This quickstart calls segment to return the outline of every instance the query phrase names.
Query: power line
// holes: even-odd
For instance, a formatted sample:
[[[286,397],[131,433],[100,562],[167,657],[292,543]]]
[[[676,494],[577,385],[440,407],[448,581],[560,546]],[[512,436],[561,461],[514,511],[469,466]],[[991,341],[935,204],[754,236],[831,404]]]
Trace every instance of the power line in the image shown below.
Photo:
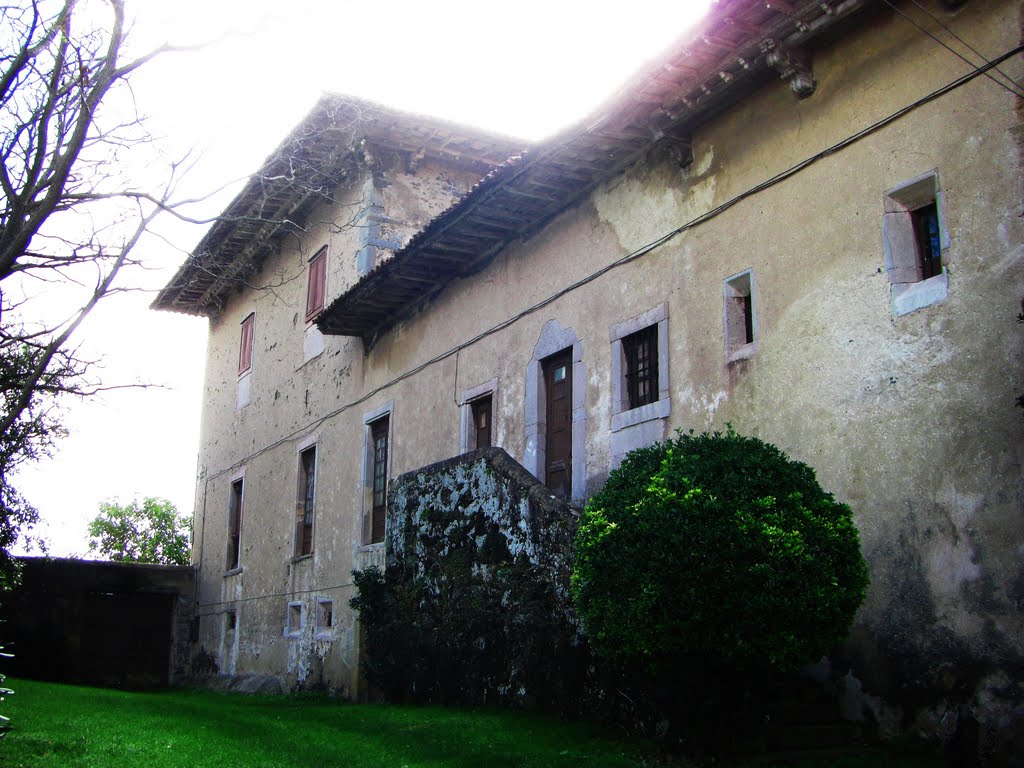
[[[338,415],[365,402],[379,393],[460,352],[545,307],[569,293],[595,280],[610,271],[638,259],[682,233],[711,220],[740,202],[785,180],[820,160],[838,152],[885,127],[913,111],[959,88],[1024,50],[1024,45],[1020,45],[982,66],[976,68],[972,63],[973,70],[843,140],[796,164],[630,253],[584,277],[458,345],[443,352],[365,393],[356,399],[345,404],[210,476],[211,479],[231,471],[266,452],[306,434]]]
[[[891,0],[884,0],[885,4],[937,43],[973,68],[977,69],[977,65],[947,44],[900,9],[895,6]],[[1024,89],[1015,81],[996,67],[991,66],[1010,83],[1012,87],[1006,85],[989,72],[985,72],[986,76],[995,83],[1019,98],[1024,98]],[[951,35],[982,59],[985,65],[992,65],[991,61],[957,35],[940,20],[925,9],[915,0],[910,0]]]
[[[198,613],[198,609],[205,608],[213,608],[221,606],[231,606],[252,601],[293,596],[298,595],[327,592],[354,586],[354,582],[348,582],[348,583],[326,587],[321,587],[303,590],[297,590],[279,593],[272,593],[257,595],[236,599],[196,604],[197,615],[215,615],[217,611],[211,611],[201,614]]]
[[[890,125],[910,113],[969,83],[981,75],[986,75],[1003,62],[1024,51],[1024,45],[1020,45],[979,67],[971,64],[973,70],[934,91],[821,151],[803,160],[697,217],[681,225],[643,246],[563,288],[456,346],[451,348],[408,370],[348,403],[339,407],[301,428],[256,451],[243,459],[207,477],[207,481],[225,474],[281,445],[307,434],[327,421],[364,402],[381,392],[457,354],[482,340],[499,332],[613,270],[639,259],[685,232],[710,221],[741,202],[779,184],[818,162],[835,154]],[[319,591],[315,589],[244,598],[234,601],[204,604],[205,607]],[[352,584],[326,588],[335,589]]]
[[[919,2],[919,0],[911,0],[911,2],[927,15],[948,33],[980,58],[985,62],[989,61],[984,55],[965,40],[954,32],[951,28]],[[996,66],[995,70],[1017,88],[1021,88],[1021,84],[1008,75]]]

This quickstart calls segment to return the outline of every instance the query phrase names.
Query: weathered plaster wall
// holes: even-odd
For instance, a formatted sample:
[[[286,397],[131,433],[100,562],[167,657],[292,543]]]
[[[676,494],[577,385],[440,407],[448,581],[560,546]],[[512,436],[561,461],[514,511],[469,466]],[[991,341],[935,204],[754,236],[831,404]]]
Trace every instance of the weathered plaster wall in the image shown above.
[[[354,691],[356,634],[347,602],[351,594],[350,571],[380,557],[380,546],[362,551],[362,415],[384,399],[345,409],[368,390],[361,341],[323,336],[305,319],[308,260],[324,245],[328,246],[327,303],[359,279],[358,263],[371,187],[368,173],[335,192],[335,203],[318,206],[308,215],[301,233],[282,236],[278,250],[211,324],[207,362],[196,524],[196,545],[202,577],[200,581],[201,649],[214,659],[220,671],[231,673],[254,672],[280,674],[288,686],[320,685]],[[427,161],[408,174],[398,169],[376,169],[387,219],[415,229],[467,191],[475,176]],[[299,451],[314,445],[317,450],[317,493],[314,555],[294,558]],[[244,490],[240,568],[225,574],[229,501],[232,482],[242,477]],[[252,372],[237,375],[240,323],[255,312]],[[334,601],[334,624],[329,631],[317,631],[315,620],[318,600]],[[288,600],[303,603],[304,621],[300,631],[285,633]],[[228,611],[236,612],[236,629],[229,629]],[[320,420],[342,409],[325,429]]]
[[[981,77],[659,247],[455,353],[461,344],[619,258],[962,75],[963,64],[894,14],[880,10],[865,17],[858,32],[813,52],[818,92],[799,102],[783,81],[773,82],[694,132],[694,164],[683,170],[656,151],[531,239],[508,247],[481,273],[451,285],[419,315],[387,333],[365,357],[359,341],[327,338],[323,354],[303,365],[297,320],[306,281],[296,278],[274,291],[243,292],[211,329],[201,482],[210,545],[203,548],[202,604],[267,596],[240,603],[239,670],[288,670],[291,684],[309,680],[316,652],[282,637],[286,595],[334,596],[340,636],[322,662],[325,683],[351,689],[358,643],[347,603],[349,569],[383,561],[380,547],[362,547],[364,414],[392,401],[392,476],[458,453],[460,392],[496,378],[494,441],[520,460],[526,449],[527,370],[532,352],[550,320],[579,339],[585,369],[583,407],[588,493],[600,486],[611,464],[611,350],[609,328],[665,303],[668,323],[671,410],[662,430],[722,428],[726,422],[774,443],[817,469],[821,483],[854,508],[874,582],[847,656],[885,727],[909,725],[946,736],[970,715],[993,722],[1016,700],[1024,649],[1024,539],[1022,475],[1024,423],[1012,406],[1022,364],[1021,336],[1014,322],[1024,290],[1018,107],[1012,95]],[[951,246],[943,255],[950,287],[946,300],[898,318],[892,313],[881,233],[885,192],[929,170],[939,173]],[[993,56],[1019,43],[1020,4],[1001,0],[973,0],[954,13],[930,5],[958,34]],[[758,338],[751,358],[727,364],[723,336],[723,278],[754,269]],[[314,557],[291,563],[298,439],[318,435],[318,491]],[[230,469],[244,462],[247,476],[242,574],[222,576]],[[238,322],[256,307],[257,341],[249,406],[235,411]],[[330,269],[348,269],[356,241],[343,231],[331,251],[345,256]],[[401,175],[383,191],[390,205],[418,191]],[[426,360],[454,353],[402,380]],[[1019,60],[1003,66],[1019,79]],[[220,634],[204,628],[209,648]]]

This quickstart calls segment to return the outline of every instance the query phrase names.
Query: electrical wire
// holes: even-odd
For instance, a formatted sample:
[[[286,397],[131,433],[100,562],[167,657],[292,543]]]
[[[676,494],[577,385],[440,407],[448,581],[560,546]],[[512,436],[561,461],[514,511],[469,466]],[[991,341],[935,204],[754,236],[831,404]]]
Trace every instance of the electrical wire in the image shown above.
[[[287,592],[256,595],[237,599],[213,602],[208,603],[196,604],[197,611],[196,615],[201,616],[216,615],[218,611],[209,611],[205,613],[198,613],[198,609],[205,608],[211,608],[221,606],[234,606],[238,604],[260,600],[306,594],[327,592],[340,589],[348,588],[354,586],[354,582],[347,583],[328,587],[321,587],[303,590],[295,590]]]
[[[977,65],[947,44],[903,11],[895,6],[891,0],[883,0],[885,4],[938,44],[973,68],[977,69]],[[986,71],[986,76],[995,83],[1019,98],[1024,98],[1024,91],[1019,84],[996,67],[992,67],[1010,83],[1012,88],[999,80],[990,72]],[[960,38],[938,19],[923,8],[916,0],[912,0],[917,7],[923,10],[944,29],[982,59],[985,65],[991,64],[990,60]]]
[[[919,2],[919,0],[911,0],[911,2],[934,21],[948,33],[981,59],[984,63],[988,61],[984,55],[964,39],[955,33],[951,28]],[[1008,75],[996,66],[995,71],[1016,87],[1024,90],[1020,83]]]
[[[673,229],[645,245],[564,287],[558,291],[453,347],[408,370],[306,425],[262,448],[228,467],[210,475],[208,479],[219,477],[280,446],[303,436],[339,415],[367,401],[379,393],[404,381],[524,319],[572,292],[598,279],[609,272],[639,259],[685,232],[710,221],[740,203],[785,181],[811,166],[845,149],[890,125],[910,113],[963,86],[1024,51],[1024,45],[1020,45],[981,66],[972,65],[972,70],[932,92],[840,141],[780,172],[699,216]],[[319,590],[313,589],[297,592],[255,596],[232,601],[204,604],[208,606],[314,592]]]

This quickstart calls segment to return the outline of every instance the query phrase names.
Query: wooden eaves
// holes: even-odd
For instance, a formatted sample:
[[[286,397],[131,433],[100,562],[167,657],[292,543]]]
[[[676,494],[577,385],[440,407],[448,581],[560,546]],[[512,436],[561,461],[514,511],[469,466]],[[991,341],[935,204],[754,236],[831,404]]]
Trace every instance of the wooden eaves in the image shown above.
[[[362,161],[363,142],[415,157],[430,156],[453,162],[484,175],[523,147],[521,141],[473,130],[449,122],[403,112],[349,97],[330,94],[323,96],[307,116],[277,148],[212,225],[174,277],[153,302],[152,308],[212,317],[218,315],[229,296],[245,287],[246,279],[258,272],[268,255],[273,252],[278,235],[298,227],[315,203],[329,201],[336,190],[355,177]]]
[[[484,178],[473,190],[421,230],[407,244],[329,305],[316,321],[322,333],[361,337],[368,347],[389,328],[415,314],[455,280],[481,270],[504,246],[537,233],[554,217],[587,196],[599,184],[624,171],[658,142],[667,142],[683,163],[689,159],[691,129],[769,77],[787,76],[797,91],[797,75],[808,75],[790,62],[806,60],[802,47],[867,4],[871,0],[816,0],[809,2],[770,0],[720,0],[705,18],[660,58],[644,69],[590,118],[531,151],[512,158]]]

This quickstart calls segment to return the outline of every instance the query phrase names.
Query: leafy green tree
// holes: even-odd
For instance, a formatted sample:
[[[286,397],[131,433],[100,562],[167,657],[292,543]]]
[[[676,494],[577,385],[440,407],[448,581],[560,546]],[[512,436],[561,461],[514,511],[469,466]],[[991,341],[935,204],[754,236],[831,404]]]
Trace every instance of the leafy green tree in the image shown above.
[[[726,434],[687,435],[632,452],[588,504],[580,520],[575,546],[573,597],[587,637],[597,655],[616,666],[642,670],[653,678],[669,679],[678,671],[713,667],[736,670],[790,670],[817,660],[846,638],[869,580],[851,510],[821,488],[812,469],[760,440],[738,435],[731,430]]]
[[[190,561],[189,533],[191,528],[192,517],[179,515],[174,505],[169,500],[147,497],[140,504],[137,499],[125,505],[112,501],[100,503],[100,513],[87,525],[90,537],[89,550],[115,561],[177,565],[188,565]]]

